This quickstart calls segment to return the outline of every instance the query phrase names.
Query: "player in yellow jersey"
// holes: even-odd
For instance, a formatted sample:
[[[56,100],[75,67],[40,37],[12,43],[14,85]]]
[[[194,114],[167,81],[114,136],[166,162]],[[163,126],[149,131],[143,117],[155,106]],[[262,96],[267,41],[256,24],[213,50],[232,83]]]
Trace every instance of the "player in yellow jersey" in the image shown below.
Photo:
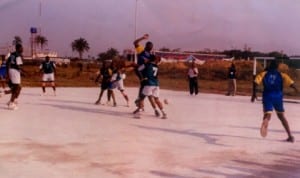
[[[282,73],[278,71],[278,64],[275,60],[272,61],[267,70],[257,75],[254,82],[255,83],[252,96],[251,101],[254,102],[256,95],[256,86],[260,84],[264,86],[262,99],[263,101],[263,109],[264,113],[263,120],[260,131],[262,137],[267,137],[267,132],[268,124],[271,118],[271,114],[274,108],[277,114],[277,115],[286,131],[288,135],[288,137],[286,141],[290,142],[294,142],[294,137],[292,136],[288,122],[284,114],[283,99],[283,87],[288,86],[292,88],[297,92],[298,92],[297,88],[295,87],[294,82],[287,74]]]

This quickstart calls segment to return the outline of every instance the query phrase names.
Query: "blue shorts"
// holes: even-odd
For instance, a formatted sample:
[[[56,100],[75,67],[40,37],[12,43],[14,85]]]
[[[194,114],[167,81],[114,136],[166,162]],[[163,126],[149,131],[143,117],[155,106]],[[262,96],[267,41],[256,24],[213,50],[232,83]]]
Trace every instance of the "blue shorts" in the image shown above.
[[[6,69],[4,68],[0,68],[0,78],[5,79],[6,77]]]
[[[267,96],[263,96],[263,107],[264,113],[272,112],[274,108],[275,110],[275,111],[280,113],[284,112],[283,102],[283,98],[279,96],[277,97]]]

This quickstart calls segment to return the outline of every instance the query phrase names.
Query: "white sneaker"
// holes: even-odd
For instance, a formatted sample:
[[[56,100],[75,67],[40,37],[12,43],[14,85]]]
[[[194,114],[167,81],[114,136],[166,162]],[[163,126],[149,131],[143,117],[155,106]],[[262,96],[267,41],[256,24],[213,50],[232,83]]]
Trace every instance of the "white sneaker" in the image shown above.
[[[167,114],[163,112],[162,114],[164,115],[160,118],[163,119],[167,119]]]
[[[14,103],[10,102],[8,104],[8,109],[13,110],[17,110],[18,109],[17,105],[13,102]]]

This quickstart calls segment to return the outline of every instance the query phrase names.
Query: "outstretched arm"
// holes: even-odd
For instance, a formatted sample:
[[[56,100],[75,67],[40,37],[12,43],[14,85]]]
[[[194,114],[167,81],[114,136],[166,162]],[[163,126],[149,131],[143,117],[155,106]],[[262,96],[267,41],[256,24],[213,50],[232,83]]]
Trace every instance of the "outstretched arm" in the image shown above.
[[[299,93],[299,91],[294,84],[291,84],[290,87],[294,89],[297,94]]]
[[[135,48],[137,48],[139,46],[139,42],[142,42],[140,41],[145,40],[149,38],[149,35],[148,34],[144,34],[143,36],[135,40],[134,43]]]
[[[101,78],[101,71],[97,76],[95,80],[95,83],[98,83],[100,78]]]

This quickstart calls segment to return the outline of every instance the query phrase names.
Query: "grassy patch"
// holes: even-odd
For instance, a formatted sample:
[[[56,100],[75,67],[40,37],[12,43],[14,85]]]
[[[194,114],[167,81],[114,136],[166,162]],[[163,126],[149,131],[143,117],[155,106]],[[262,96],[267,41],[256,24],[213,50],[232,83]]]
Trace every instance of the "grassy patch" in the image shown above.
[[[56,81],[58,87],[92,87],[99,86],[94,82],[99,68],[99,64],[92,64],[84,65],[83,67],[75,63],[67,66],[60,66],[57,68]],[[199,80],[200,92],[211,93],[226,93],[227,89],[227,69],[231,63],[224,61],[207,61],[204,65],[198,66],[199,70]],[[187,71],[188,67],[186,63],[165,63],[160,65],[159,76],[161,88],[182,91],[188,91]],[[253,65],[251,61],[237,61],[235,63],[237,70],[237,94],[242,95],[250,95],[252,90],[252,71]],[[39,65],[25,65],[23,69],[27,71],[27,75],[22,78],[22,82],[23,86],[32,87],[40,86],[40,82],[42,76],[39,72]],[[137,87],[139,83],[132,69],[129,68],[126,73],[127,77],[125,80],[125,86],[132,87]],[[284,71],[288,73],[296,82],[296,84],[300,82],[299,71],[288,69],[284,66]],[[285,92],[287,96],[295,96],[294,92],[290,89],[286,89]],[[258,72],[263,70],[262,66],[258,66]]]

